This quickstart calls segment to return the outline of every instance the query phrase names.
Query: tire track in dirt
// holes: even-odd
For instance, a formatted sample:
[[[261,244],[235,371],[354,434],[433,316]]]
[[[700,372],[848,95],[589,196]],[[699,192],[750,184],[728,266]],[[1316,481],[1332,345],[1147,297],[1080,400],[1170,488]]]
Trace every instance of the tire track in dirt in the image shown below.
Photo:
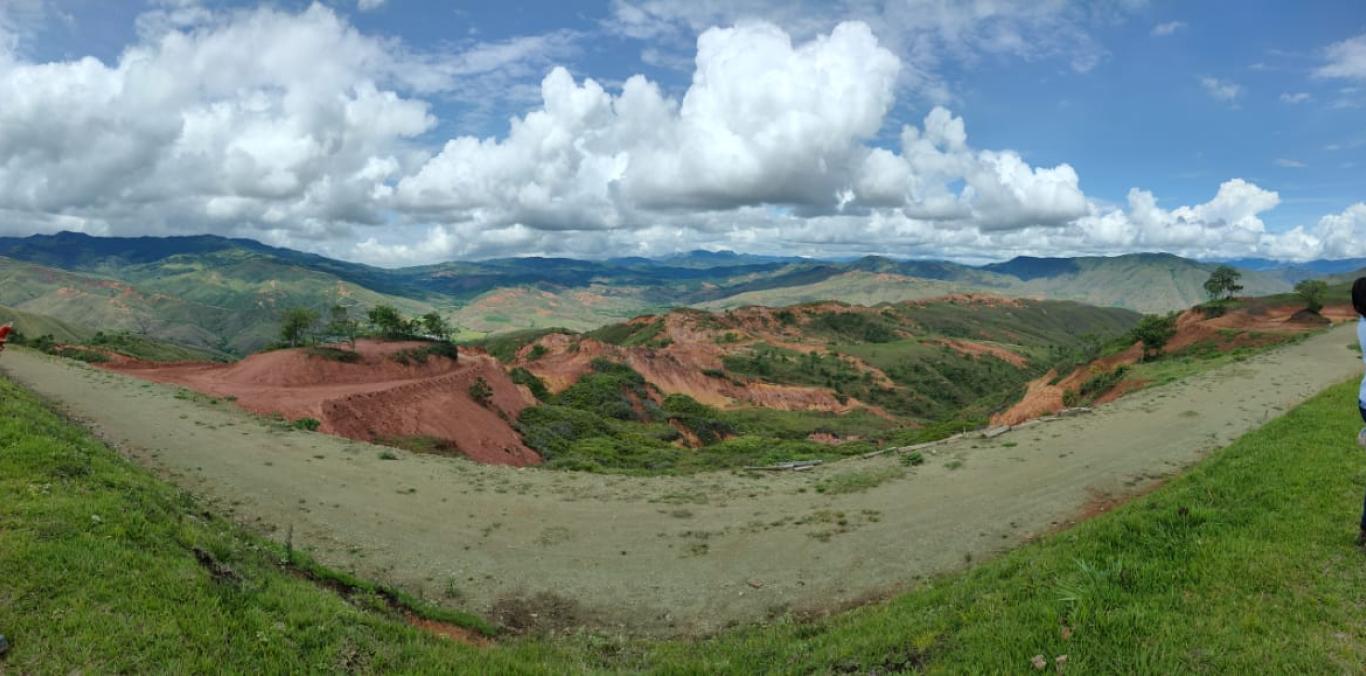
[[[634,478],[479,465],[463,460],[392,451],[398,460],[381,460],[381,447],[315,433],[282,430],[228,405],[176,397],[177,390],[17,348],[0,357],[0,371],[55,402],[126,453],[248,525],[279,539],[292,525],[295,544],[332,566],[391,583],[434,600],[507,617],[544,617],[559,625],[594,624],[653,634],[701,633],[786,612],[819,612],[890,592],[923,578],[986,558],[1068,523],[1090,505],[1141,491],[1335,382],[1360,375],[1359,357],[1346,347],[1354,338],[1350,325],[1174,384],[1139,392],[1084,416],[1031,426],[991,439],[963,439],[931,449],[925,464],[867,490],[836,495],[827,489],[851,473],[883,474],[903,471],[896,454],[829,464],[807,473],[756,476],[722,473],[680,477]]]

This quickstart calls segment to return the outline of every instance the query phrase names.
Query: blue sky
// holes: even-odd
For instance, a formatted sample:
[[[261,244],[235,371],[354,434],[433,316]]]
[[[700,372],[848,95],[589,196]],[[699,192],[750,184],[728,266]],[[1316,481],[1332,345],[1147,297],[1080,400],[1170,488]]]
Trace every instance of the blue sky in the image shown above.
[[[1100,3],[787,2],[418,2],[414,0],[254,3],[8,0],[0,5],[0,37],[8,34],[12,87],[47,63],[71,72],[44,75],[90,86],[73,72],[81,57],[95,57],[115,80],[130,49],[165,56],[167,35],[200,36],[256,25],[262,35],[291,21],[318,30],[353,34],[360,57],[336,80],[337,97],[353,96],[359,81],[426,109],[427,120],[363,143],[343,157],[289,149],[288,133],[312,140],[347,135],[279,115],[227,125],[216,138],[222,152],[241,138],[270,140],[250,152],[305,153],[245,190],[240,176],[205,181],[191,190],[201,201],[132,199],[153,190],[111,177],[90,177],[91,193],[48,195],[37,184],[0,194],[0,228],[20,234],[69,227],[100,233],[224,232],[381,264],[402,264],[456,257],[540,253],[661,253],[692,246],[803,253],[864,253],[985,259],[1024,253],[1110,253],[1157,248],[1203,256],[1339,257],[1366,253],[1357,231],[1366,229],[1366,124],[1366,3],[1346,2],[1187,3],[1132,0]],[[864,103],[887,110],[866,118],[819,121],[796,138],[831,136],[825,147],[779,156],[758,141],[696,160],[689,149],[632,143],[580,155],[526,155],[509,138],[509,120],[547,107],[541,82],[558,65],[577,89],[590,77],[602,86],[607,108],[630,76],[642,75],[676,105],[690,96],[701,33],[764,21],[797,47],[824,40],[848,20],[871,31],[867,46],[891,55],[895,69],[820,71],[836,50],[813,58],[810,71],[736,73],[784,85],[781,77],[820,72],[832,78],[868,78]],[[204,85],[173,99],[183,121],[246,92],[279,99],[281,111],[305,89],[324,110],[328,93],[305,81],[250,78],[239,90]],[[668,190],[629,173],[644,165],[697,168],[729,151],[759,173],[734,177],[735,188],[704,184]],[[925,132],[936,106],[966,127],[967,148],[917,162],[901,144],[906,126]],[[879,147],[905,161],[887,181],[909,178],[912,187],[873,194],[855,185],[869,171],[865,155]],[[0,112],[0,149],[11,148],[10,169],[19,170],[22,148],[31,120]],[[131,150],[124,174],[144,160],[149,173],[171,165],[157,153],[186,145],[166,134],[148,134],[153,147]],[[365,200],[320,197],[319,181],[329,187],[381,164]],[[1004,177],[1011,150],[1033,171],[1067,167],[1071,174]],[[580,147],[620,133],[595,123],[544,133],[584,133]],[[584,173],[585,157],[631,164],[608,177]],[[788,163],[812,161],[821,174],[770,178]],[[1151,195],[1161,212],[1144,213],[1130,193],[1134,188]],[[732,118],[715,124],[761,136],[765,129]],[[794,105],[812,105],[812,120],[832,111],[798,92]],[[446,145],[462,137],[491,140],[496,149]],[[24,170],[53,171],[48,186],[79,160]],[[215,78],[208,70],[170,71],[158,77]],[[922,176],[924,163],[956,165],[959,171]],[[572,164],[561,177],[537,175],[556,160]],[[733,33],[722,51],[762,43]],[[680,140],[689,132],[685,114],[658,121],[680,124]],[[327,60],[328,54],[284,54],[280,58]],[[57,101],[35,97],[30,114]],[[262,173],[273,160],[253,155]],[[205,46],[205,59],[227,58]]]

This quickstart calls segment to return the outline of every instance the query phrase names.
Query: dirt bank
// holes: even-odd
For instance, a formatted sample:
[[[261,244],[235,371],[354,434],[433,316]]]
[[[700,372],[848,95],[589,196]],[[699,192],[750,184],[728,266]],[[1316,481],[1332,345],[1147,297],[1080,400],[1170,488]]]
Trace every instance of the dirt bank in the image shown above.
[[[279,430],[237,409],[178,397],[174,389],[20,349],[0,356],[0,371],[60,404],[128,454],[240,520],[281,540],[292,526],[295,544],[327,563],[448,603],[447,589],[456,588],[473,610],[544,605],[555,612],[532,613],[639,633],[694,633],[791,612],[821,611],[850,604],[986,558],[1067,523],[1099,497],[1110,501],[1140,491],[1335,382],[1360,376],[1360,357],[1347,349],[1352,329],[1341,327],[1181,382],[1140,391],[1087,415],[1016,430],[994,439],[964,438],[925,452],[927,463],[866,491],[838,494],[817,492],[820,483],[850,472],[888,473],[904,469],[895,455],[825,464],[807,473],[753,475],[725,473],[644,479],[482,465],[458,459],[397,452],[398,460],[380,459],[381,448],[335,436]]]
[[[409,356],[431,345],[423,342],[387,342],[358,340],[353,361],[343,361],[336,356],[351,352],[347,347],[326,357],[308,349],[280,350],[256,354],[234,364],[186,364],[159,366],[136,362],[99,364],[104,368],[155,382],[178,385],[210,396],[234,398],[240,407],[261,415],[279,415],[291,420],[311,418],[321,421],[320,431],[365,441],[396,437],[431,437],[453,444],[462,454],[481,462],[522,466],[539,463],[539,456],[524,445],[509,423],[533,400],[525,389],[511,382],[496,361],[480,351],[465,349],[456,361],[440,355]],[[490,393],[486,402],[475,402],[469,391],[479,379],[488,384]]]
[[[1240,308],[1215,318],[1208,318],[1199,310],[1187,310],[1178,316],[1176,324],[1177,331],[1164,348],[1165,353],[1174,354],[1201,344],[1222,352],[1276,344],[1291,336],[1322,329],[1331,322],[1341,322],[1346,315],[1340,307],[1325,308],[1322,315],[1305,316],[1300,305],[1266,306],[1255,305],[1248,309]],[[1016,425],[1035,418],[1056,413],[1065,409],[1066,394],[1079,392],[1085,383],[1094,376],[1107,373],[1118,367],[1138,363],[1143,355],[1141,345],[1137,343],[1122,352],[1099,359],[1072,370],[1063,377],[1053,370],[1028,383],[1025,393],[1017,403],[991,417],[991,425]],[[1126,378],[1118,382],[1108,391],[1094,393],[1097,403],[1108,403],[1145,385]]]

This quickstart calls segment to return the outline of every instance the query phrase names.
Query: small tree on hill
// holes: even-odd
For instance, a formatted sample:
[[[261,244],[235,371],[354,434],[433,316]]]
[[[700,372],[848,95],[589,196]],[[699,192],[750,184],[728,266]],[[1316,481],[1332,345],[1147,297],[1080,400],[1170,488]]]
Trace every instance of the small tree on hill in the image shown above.
[[[369,310],[367,317],[371,325],[380,333],[387,338],[397,338],[402,337],[406,334],[407,324],[395,307],[387,305],[377,305]]]
[[[1132,331],[1133,338],[1143,343],[1143,360],[1150,360],[1159,356],[1167,343],[1176,333],[1176,314],[1163,315],[1146,315]]]
[[[1317,314],[1323,307],[1322,297],[1327,291],[1327,283],[1321,280],[1302,280],[1296,284],[1294,288],[1295,292],[1302,297],[1306,304],[1306,309],[1310,312]]]
[[[292,308],[285,311],[282,317],[280,334],[281,340],[293,347],[297,347],[309,337],[318,319],[318,313],[308,308]]]
[[[360,330],[359,321],[351,316],[348,308],[341,305],[334,305],[330,311],[330,320],[326,330],[329,334],[346,340],[354,352],[356,348],[356,340]]]
[[[433,311],[422,315],[421,320],[423,328],[427,334],[441,340],[448,340],[453,331],[453,327],[444,320],[439,313]]]
[[[1231,299],[1233,295],[1244,288],[1237,282],[1241,277],[1241,273],[1233,267],[1226,265],[1220,265],[1213,271],[1208,279],[1203,285],[1212,302]]]

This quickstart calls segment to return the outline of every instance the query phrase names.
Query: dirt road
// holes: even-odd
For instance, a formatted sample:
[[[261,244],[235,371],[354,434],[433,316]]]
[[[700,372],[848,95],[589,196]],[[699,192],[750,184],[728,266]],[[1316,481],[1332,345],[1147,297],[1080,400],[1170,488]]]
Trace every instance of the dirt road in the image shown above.
[[[246,523],[278,538],[292,525],[295,543],[330,565],[391,582],[445,603],[486,611],[545,592],[567,603],[542,603],[541,619],[560,619],[659,634],[707,631],[784,612],[818,610],[887,592],[929,575],[975,562],[1071,520],[1097,501],[1137,492],[1331,384],[1361,373],[1349,325],[1174,385],[1140,392],[1088,415],[1023,428],[993,439],[965,439],[937,447],[923,466],[906,470],[895,455],[829,464],[808,473],[755,476],[728,473],[642,479],[480,465],[463,460],[409,454],[315,433],[280,430],[229,405],[181,395],[177,390],[16,348],[0,357],[0,371],[56,402],[129,454]],[[888,473],[898,475],[871,488],[840,492],[841,488]]]

